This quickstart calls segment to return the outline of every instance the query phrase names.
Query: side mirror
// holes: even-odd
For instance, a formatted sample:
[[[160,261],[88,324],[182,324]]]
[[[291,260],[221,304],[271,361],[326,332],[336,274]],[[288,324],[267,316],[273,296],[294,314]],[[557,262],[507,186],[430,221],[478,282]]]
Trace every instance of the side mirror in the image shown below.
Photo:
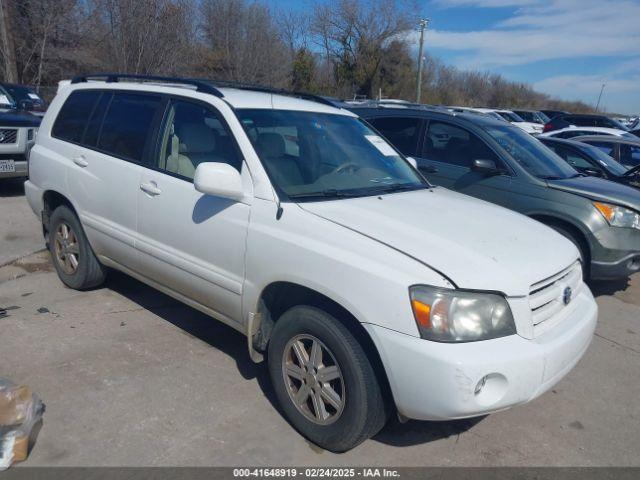
[[[418,163],[416,159],[414,157],[408,156],[406,158],[411,165],[415,168],[417,169],[418,167]]]
[[[244,192],[240,173],[230,165],[225,163],[211,162],[206,162],[198,165],[195,172],[194,181],[194,186],[196,190],[204,194],[214,196],[230,199],[235,201],[239,201],[244,197]]]
[[[33,109],[34,105],[34,103],[28,100],[21,100],[19,103],[18,108],[21,110],[29,111]]]
[[[597,177],[601,178],[605,176],[604,175],[602,171],[592,168],[585,168],[581,170],[583,171],[582,172],[589,176]]]
[[[499,170],[496,165],[495,161],[486,159],[477,159],[473,161],[471,169],[477,172],[487,174],[498,174]]]

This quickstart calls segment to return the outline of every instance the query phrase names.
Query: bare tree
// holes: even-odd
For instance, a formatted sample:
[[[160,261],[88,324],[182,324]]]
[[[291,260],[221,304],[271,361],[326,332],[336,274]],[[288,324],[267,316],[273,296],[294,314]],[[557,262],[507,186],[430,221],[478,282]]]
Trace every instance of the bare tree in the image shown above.
[[[399,0],[374,0],[367,2],[360,0],[333,0],[327,3],[316,5],[312,22],[312,31],[315,41],[324,51],[328,60],[333,63],[337,87],[345,92],[352,90],[355,94],[372,95],[383,57],[384,47],[391,40],[410,29],[412,25],[413,14],[407,3]]]
[[[222,79],[242,82],[284,86],[288,75],[287,47],[280,37],[277,27],[267,7],[259,3],[242,0],[203,0],[201,7],[202,28],[205,48],[208,51],[201,69],[206,73]]]
[[[11,10],[7,4],[6,0],[0,0],[0,36],[2,43],[2,54],[4,62],[4,71],[5,79],[9,82],[16,82],[18,79],[14,42],[13,33],[11,27]]]

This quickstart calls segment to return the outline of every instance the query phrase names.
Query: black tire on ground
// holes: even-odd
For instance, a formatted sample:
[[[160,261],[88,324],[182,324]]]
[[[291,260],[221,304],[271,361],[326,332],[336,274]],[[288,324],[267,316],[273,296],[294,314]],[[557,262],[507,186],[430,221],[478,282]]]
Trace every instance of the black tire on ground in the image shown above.
[[[548,224],[548,226],[569,240],[575,245],[579,252],[580,256],[580,260],[582,264],[583,278],[584,280],[588,280],[590,276],[589,254],[586,246],[570,231],[566,228],[560,225],[552,224]]]
[[[56,208],[50,217],[49,234],[49,248],[54,266],[59,277],[65,285],[77,290],[83,290],[93,288],[102,284],[106,277],[106,268],[97,259],[87,239],[79,220],[76,215],[69,207],[63,205]],[[56,235],[60,228],[65,226],[69,229],[68,238],[76,239],[70,246],[75,254],[77,266],[72,273],[57,253],[56,248],[60,248],[60,243],[56,241]]]
[[[271,378],[278,400],[288,420],[302,435],[320,447],[335,452],[344,452],[354,447],[379,432],[388,420],[382,392],[372,366],[359,342],[341,322],[326,312],[317,308],[308,306],[295,306],[285,312],[276,323],[268,347],[268,365]],[[285,379],[283,368],[285,352],[294,352],[288,346],[293,339],[305,337],[309,345],[313,344],[309,337],[317,339],[326,350],[321,355],[325,366],[337,364],[342,375],[337,384],[331,383],[335,390],[342,393],[343,402],[341,412],[331,423],[323,425],[313,422],[303,414],[290,395],[291,385],[295,388],[297,380]],[[320,392],[327,384],[312,379],[310,384]],[[313,394],[310,394],[308,406],[311,413],[316,411]],[[326,408],[333,409],[333,405],[327,404]]]

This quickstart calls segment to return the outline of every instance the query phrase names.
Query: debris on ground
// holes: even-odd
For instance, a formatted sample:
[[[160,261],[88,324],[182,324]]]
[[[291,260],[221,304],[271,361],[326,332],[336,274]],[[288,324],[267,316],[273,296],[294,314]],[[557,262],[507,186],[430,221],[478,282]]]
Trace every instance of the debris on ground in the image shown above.
[[[45,407],[39,397],[31,391],[29,387],[22,385],[17,385],[6,379],[0,377],[0,471],[7,469],[14,463],[26,460],[31,446],[34,444]]]

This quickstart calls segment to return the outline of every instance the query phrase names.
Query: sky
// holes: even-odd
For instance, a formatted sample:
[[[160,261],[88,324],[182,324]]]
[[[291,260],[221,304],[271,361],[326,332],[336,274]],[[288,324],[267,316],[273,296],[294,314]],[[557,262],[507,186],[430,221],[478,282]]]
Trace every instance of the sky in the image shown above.
[[[623,114],[640,114],[640,0],[416,0],[420,11],[415,13],[431,20],[425,39],[425,49],[429,54],[460,68],[496,72],[511,80],[529,83],[537,90],[565,100],[580,100],[593,104],[597,102],[601,87],[605,84],[600,109]],[[306,9],[320,0],[266,0],[276,8]],[[409,37],[417,49],[419,34],[416,30]]]

